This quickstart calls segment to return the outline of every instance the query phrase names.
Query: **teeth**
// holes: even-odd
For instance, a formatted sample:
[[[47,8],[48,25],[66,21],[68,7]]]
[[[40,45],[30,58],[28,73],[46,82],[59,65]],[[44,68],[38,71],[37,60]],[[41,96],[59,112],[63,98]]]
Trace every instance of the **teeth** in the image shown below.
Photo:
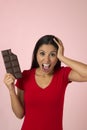
[[[42,64],[42,65],[44,69],[44,70],[48,70],[50,66],[50,64]]]
[[[42,64],[47,67],[51,65],[49,64]]]

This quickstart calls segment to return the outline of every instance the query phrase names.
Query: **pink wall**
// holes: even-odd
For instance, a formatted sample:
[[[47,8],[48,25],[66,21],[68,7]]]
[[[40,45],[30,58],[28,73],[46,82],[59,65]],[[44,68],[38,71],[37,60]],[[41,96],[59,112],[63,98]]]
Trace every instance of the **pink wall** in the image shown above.
[[[0,0],[0,51],[2,50],[12,48],[13,52],[17,54],[20,62],[21,68],[21,70],[26,69],[30,67],[32,51],[36,41],[37,41],[40,36],[47,34],[53,34],[59,37],[60,37],[64,44],[65,48],[65,55],[69,57],[74,58],[83,62],[87,63],[87,1],[85,0],[66,0],[62,1],[58,0]],[[64,130],[87,130],[87,83],[73,83],[68,86],[65,97],[64,112],[64,118],[63,122],[64,126]],[[5,69],[1,55],[0,56],[0,90],[0,130],[19,130],[21,126],[22,122],[22,121],[16,118],[13,113],[11,109],[10,102],[9,94],[8,91],[3,82],[3,78],[5,73]]]

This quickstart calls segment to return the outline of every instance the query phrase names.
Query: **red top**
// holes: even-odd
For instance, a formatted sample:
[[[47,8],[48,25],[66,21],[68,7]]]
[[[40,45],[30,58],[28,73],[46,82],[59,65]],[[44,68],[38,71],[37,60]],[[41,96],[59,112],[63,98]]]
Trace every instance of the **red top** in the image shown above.
[[[35,73],[36,69],[29,70],[25,70],[22,75],[23,75],[22,78],[17,80],[16,86],[21,89],[24,90],[24,100],[25,104],[24,106],[25,112],[25,116],[22,128],[21,130],[63,130],[62,125],[63,106],[64,100],[64,95],[66,87],[69,82],[68,79],[68,75],[71,69],[72,68],[66,67],[62,67],[58,70],[56,70],[50,84],[45,88],[44,89],[37,85],[36,81],[35,80]]]

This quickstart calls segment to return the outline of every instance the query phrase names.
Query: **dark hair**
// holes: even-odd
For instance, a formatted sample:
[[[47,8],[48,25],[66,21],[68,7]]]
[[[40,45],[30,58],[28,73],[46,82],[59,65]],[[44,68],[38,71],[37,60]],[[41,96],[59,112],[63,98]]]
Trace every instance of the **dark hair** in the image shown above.
[[[49,44],[53,45],[58,51],[58,45],[54,42],[53,38],[54,38],[59,42],[57,38],[55,36],[51,35],[44,35],[46,36],[42,36],[37,42],[34,49],[32,57],[31,69],[34,68],[38,68],[39,67],[36,56],[37,54],[38,49],[44,44],[48,45]],[[58,69],[61,65],[61,62],[58,60],[54,68],[54,69]]]

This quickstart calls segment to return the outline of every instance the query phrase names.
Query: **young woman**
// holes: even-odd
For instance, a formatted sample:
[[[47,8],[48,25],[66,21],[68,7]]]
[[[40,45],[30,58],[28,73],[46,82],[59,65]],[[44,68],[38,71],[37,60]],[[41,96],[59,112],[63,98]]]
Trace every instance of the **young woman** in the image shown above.
[[[23,118],[24,116],[24,121],[21,130],[63,130],[62,122],[63,110],[64,96],[66,88],[68,84],[69,83],[73,81],[82,82],[86,82],[87,80],[87,65],[77,61],[68,58],[64,56],[64,48],[62,43],[59,39],[52,35],[46,35],[42,37],[37,41],[37,42],[33,52],[32,64],[30,69],[28,70],[24,70],[22,74],[22,78],[18,79],[15,86],[15,79],[12,75],[8,73],[5,75],[4,82],[8,88],[11,100],[11,103],[13,111],[18,118]],[[62,61],[66,66],[66,67],[60,65]],[[17,92],[16,93],[15,88],[14,86],[18,87],[17,88]]]

